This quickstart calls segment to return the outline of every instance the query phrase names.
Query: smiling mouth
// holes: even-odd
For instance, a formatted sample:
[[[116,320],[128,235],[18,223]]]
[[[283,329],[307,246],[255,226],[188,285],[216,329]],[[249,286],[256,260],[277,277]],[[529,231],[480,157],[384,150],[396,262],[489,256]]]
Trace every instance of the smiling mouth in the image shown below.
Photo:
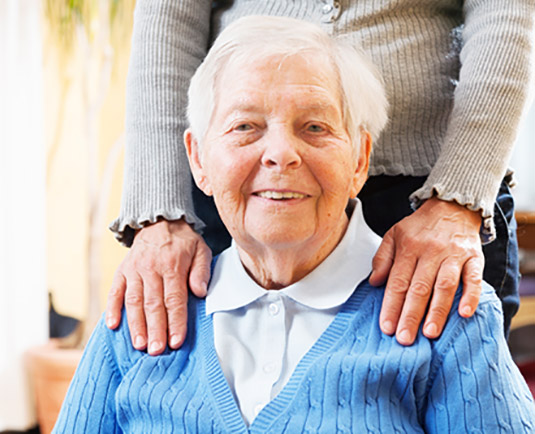
[[[253,194],[262,198],[277,200],[303,199],[308,196],[302,193],[294,192],[269,191],[260,191]]]

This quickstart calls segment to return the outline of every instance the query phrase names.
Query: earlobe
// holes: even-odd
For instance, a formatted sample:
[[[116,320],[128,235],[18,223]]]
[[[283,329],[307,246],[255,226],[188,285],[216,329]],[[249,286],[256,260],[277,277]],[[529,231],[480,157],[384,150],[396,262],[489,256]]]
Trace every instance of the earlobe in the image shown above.
[[[358,152],[357,166],[353,177],[350,195],[351,198],[355,198],[362,188],[368,177],[369,162],[372,146],[372,139],[370,134],[367,130],[361,129],[360,134],[360,146]]]
[[[195,182],[199,189],[209,196],[212,196],[212,190],[200,157],[199,143],[189,128],[184,132],[184,141],[191,171]]]

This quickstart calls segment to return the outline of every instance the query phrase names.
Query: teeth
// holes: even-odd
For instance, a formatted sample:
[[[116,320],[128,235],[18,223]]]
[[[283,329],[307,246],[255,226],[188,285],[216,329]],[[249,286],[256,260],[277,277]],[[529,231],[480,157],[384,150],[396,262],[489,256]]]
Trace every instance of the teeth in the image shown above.
[[[257,193],[257,195],[263,198],[279,200],[284,199],[300,199],[305,197],[305,195],[300,193],[294,192],[287,192],[267,191],[262,191]]]

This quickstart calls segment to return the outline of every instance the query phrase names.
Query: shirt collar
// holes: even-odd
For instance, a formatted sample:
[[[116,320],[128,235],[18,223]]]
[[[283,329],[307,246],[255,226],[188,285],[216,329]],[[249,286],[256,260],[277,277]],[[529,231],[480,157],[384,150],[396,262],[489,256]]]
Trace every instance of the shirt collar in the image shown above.
[[[279,291],[300,304],[316,309],[329,309],[343,304],[350,296],[358,284],[368,276],[372,269],[372,259],[381,242],[381,238],[370,229],[363,218],[361,201],[357,200],[351,200],[348,207],[349,211],[353,210],[347,229],[341,241],[325,260],[309,274],[299,281]],[[214,268],[206,299],[206,311],[208,315],[214,312],[234,310],[245,306],[270,292],[257,284],[248,274],[241,263],[237,249],[234,243],[228,249],[221,253]]]

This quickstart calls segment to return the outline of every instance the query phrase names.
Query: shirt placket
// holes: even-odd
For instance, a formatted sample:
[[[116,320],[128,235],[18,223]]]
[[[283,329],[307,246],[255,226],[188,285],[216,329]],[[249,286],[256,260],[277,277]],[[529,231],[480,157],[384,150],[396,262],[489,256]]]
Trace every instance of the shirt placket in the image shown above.
[[[281,375],[284,352],[286,345],[287,335],[285,327],[285,310],[281,295],[274,291],[272,291],[265,296],[263,310],[264,311],[266,328],[264,337],[266,337],[261,353],[259,364],[260,374],[263,381],[261,382],[265,388],[263,396],[266,398],[261,402],[256,402],[254,408],[254,413],[255,417],[270,400],[274,398],[273,393],[273,387],[277,382]]]

